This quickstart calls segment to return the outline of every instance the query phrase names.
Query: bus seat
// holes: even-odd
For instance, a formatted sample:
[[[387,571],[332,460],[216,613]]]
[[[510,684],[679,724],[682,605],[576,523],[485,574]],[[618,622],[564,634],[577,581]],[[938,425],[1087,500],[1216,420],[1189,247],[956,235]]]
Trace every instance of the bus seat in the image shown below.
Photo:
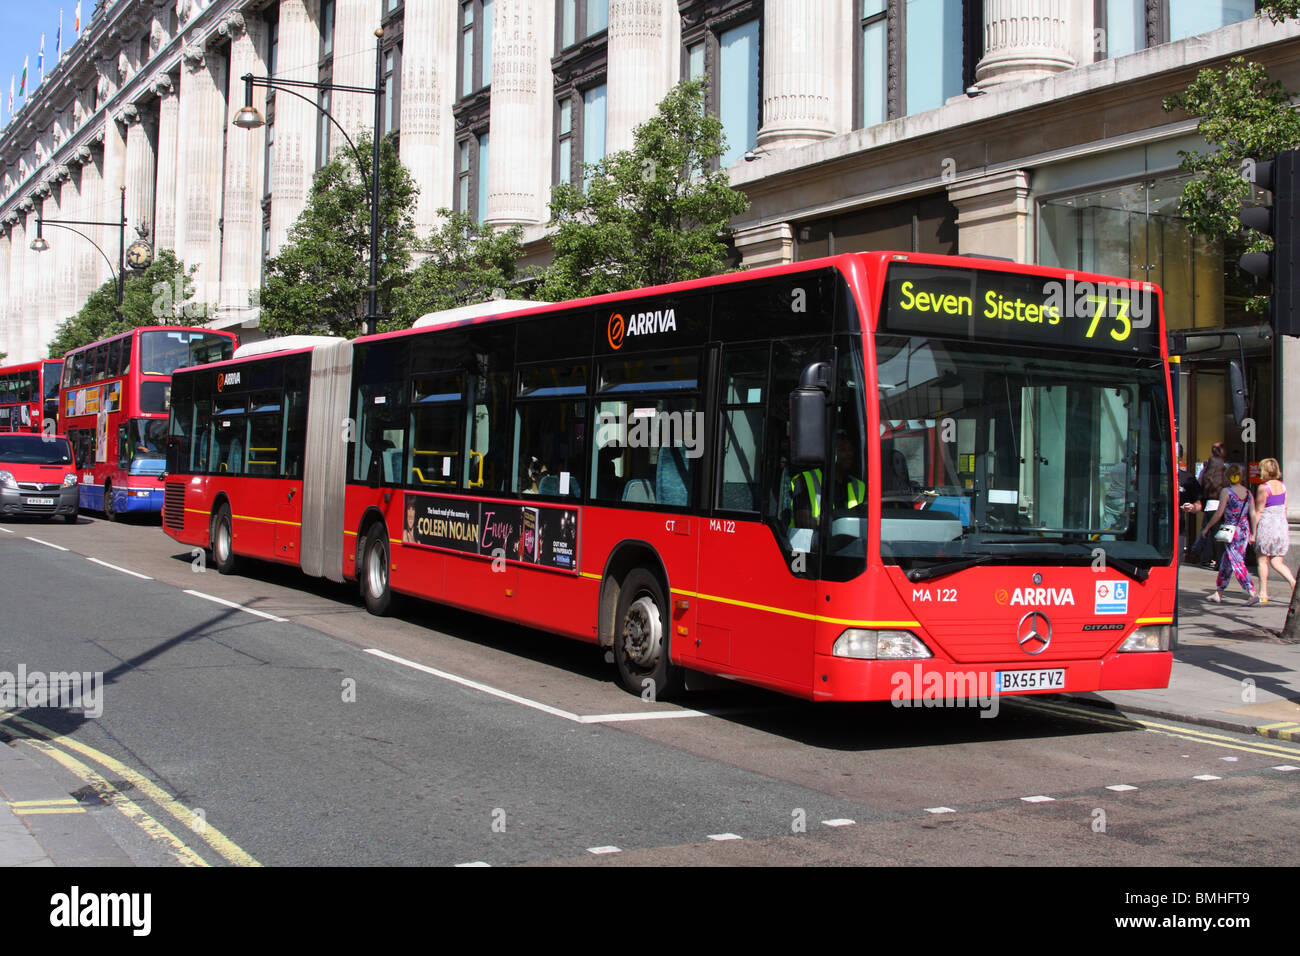
[[[671,446],[660,448],[656,472],[656,501],[661,504],[683,507],[689,504],[690,463],[684,456],[680,447]]]
[[[398,484],[402,465],[402,450],[397,448],[387,448],[382,451],[384,478],[385,484],[389,485]]]
[[[543,495],[560,496],[560,477],[556,475],[546,475],[539,483],[538,493]],[[569,496],[580,497],[581,493],[580,486],[576,479],[570,476],[569,485]]]
[[[722,483],[721,502],[721,507],[727,510],[749,512],[757,512],[757,490],[755,486],[747,482],[724,482]]]
[[[652,503],[656,501],[653,487],[648,479],[630,479],[623,488],[621,500],[625,502]]]

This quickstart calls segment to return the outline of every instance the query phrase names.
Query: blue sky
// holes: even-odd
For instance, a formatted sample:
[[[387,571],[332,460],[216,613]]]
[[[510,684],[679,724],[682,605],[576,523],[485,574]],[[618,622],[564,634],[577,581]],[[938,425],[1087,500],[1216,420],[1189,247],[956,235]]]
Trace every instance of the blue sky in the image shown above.
[[[24,56],[28,56],[30,63],[28,81],[29,92],[34,88],[38,75],[37,63],[41,34],[45,33],[45,63],[47,73],[54,65],[55,35],[59,25],[59,11],[63,8],[63,51],[67,51],[76,37],[74,26],[75,0],[0,0],[0,122],[7,125],[9,121],[8,99],[10,75],[15,76],[15,110],[24,100],[17,95],[17,86],[21,78]],[[83,30],[95,5],[95,0],[82,0],[82,21]]]

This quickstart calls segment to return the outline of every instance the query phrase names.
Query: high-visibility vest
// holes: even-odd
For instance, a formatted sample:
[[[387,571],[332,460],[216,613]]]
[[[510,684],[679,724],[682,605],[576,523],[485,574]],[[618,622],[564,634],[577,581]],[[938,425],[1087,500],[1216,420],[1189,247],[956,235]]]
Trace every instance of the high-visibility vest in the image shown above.
[[[803,472],[791,479],[791,489],[792,499],[797,498],[799,480],[803,480],[807,489],[811,506],[812,517],[815,521],[820,520],[822,480],[822,471],[818,468]],[[861,480],[850,478],[847,484],[847,507],[852,510],[864,501],[866,496],[866,484]]]

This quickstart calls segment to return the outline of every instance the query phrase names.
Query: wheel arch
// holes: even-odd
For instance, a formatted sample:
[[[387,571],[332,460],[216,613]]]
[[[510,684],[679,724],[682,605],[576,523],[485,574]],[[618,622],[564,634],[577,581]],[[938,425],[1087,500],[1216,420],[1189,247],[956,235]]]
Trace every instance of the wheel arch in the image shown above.
[[[654,547],[642,539],[624,539],[613,546],[605,563],[598,602],[598,646],[609,648],[613,647],[613,638],[621,584],[631,570],[642,567],[654,574],[663,590],[665,600],[668,606],[664,609],[670,620],[672,615],[672,596],[667,572],[662,560]]]
[[[377,506],[371,505],[363,512],[357,526],[357,533],[354,544],[353,579],[360,580],[360,570],[362,558],[362,547],[371,528],[378,524],[383,525],[387,536],[386,520],[383,514]]]

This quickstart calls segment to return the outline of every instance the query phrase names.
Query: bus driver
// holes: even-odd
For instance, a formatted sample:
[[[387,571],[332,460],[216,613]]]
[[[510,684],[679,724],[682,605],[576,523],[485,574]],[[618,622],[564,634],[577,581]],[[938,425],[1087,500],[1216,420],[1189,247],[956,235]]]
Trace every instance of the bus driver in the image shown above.
[[[866,483],[851,474],[853,459],[853,444],[846,432],[839,432],[837,436],[835,462],[835,480],[831,489],[832,512],[836,515],[852,513],[864,505],[866,497]],[[816,528],[820,520],[822,497],[822,468],[815,468],[796,475],[791,481],[791,492],[793,504],[794,528]]]

